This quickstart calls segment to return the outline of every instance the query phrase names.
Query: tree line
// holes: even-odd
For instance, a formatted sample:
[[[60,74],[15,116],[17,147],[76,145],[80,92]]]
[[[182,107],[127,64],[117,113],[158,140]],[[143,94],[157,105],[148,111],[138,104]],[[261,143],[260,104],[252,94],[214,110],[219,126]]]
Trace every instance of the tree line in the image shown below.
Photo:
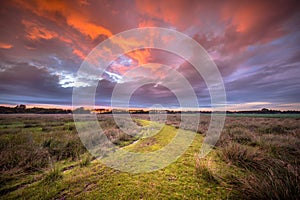
[[[3,114],[13,114],[17,113],[40,114],[67,114],[72,113],[72,111],[68,109],[49,108],[38,108],[40,107],[27,108],[26,105],[21,104],[14,107],[12,107],[0,106],[0,113]]]

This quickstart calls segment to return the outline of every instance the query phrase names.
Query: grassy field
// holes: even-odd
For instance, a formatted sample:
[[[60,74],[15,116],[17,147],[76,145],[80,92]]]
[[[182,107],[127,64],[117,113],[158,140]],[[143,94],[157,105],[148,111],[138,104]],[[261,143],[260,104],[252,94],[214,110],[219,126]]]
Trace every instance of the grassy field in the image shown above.
[[[257,118],[245,116],[241,117],[228,116],[221,137],[216,146],[205,159],[200,159],[198,155],[202,142],[208,128],[210,116],[202,116],[196,136],[192,144],[178,160],[163,169],[149,173],[133,174],[123,172],[107,167],[90,155],[82,144],[78,135],[71,115],[0,115],[0,168],[1,172],[0,181],[0,199],[143,199],[297,199],[300,192],[299,168],[300,160],[300,118]],[[141,139],[125,134],[119,129],[110,115],[99,115],[98,119],[107,137],[115,144],[129,151],[138,152],[148,152],[157,150],[166,145],[175,135],[180,123],[180,115],[168,115],[166,124],[159,133],[150,137]],[[134,115],[135,119],[140,126],[145,126],[151,123],[146,115]],[[187,134],[192,134],[187,125],[183,131]]]

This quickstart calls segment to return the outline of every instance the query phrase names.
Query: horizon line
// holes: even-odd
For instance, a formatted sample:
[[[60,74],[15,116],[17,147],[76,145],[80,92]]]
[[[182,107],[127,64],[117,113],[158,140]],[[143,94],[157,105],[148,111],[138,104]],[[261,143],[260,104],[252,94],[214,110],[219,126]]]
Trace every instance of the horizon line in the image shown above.
[[[189,112],[231,112],[252,111],[259,111],[265,108],[269,110],[270,111],[300,111],[300,109],[294,109],[290,108],[288,109],[272,108],[265,106],[260,107],[262,108],[254,108],[227,109],[223,107],[213,108],[206,108],[202,107],[196,108],[175,108],[161,107],[157,108],[149,107],[114,107],[114,108],[110,106],[77,106],[75,107],[71,105],[67,105],[43,104],[0,104],[0,106],[13,108],[19,105],[25,105],[27,109],[28,108],[34,108],[53,109],[74,110],[78,108],[82,107],[87,110],[93,111],[94,110],[101,109],[114,110],[112,109],[123,110],[141,110],[145,111],[156,110],[178,111]]]

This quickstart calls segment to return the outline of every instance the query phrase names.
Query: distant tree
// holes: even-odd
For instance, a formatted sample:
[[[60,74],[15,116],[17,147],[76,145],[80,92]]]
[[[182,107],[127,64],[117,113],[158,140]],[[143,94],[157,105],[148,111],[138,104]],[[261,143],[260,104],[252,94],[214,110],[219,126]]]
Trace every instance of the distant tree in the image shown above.
[[[14,112],[17,113],[25,113],[26,111],[26,105],[20,104],[21,105],[17,105],[14,109]]]
[[[21,104],[19,106],[18,104],[15,108],[17,109],[24,110],[26,109],[26,105]]]
[[[270,110],[266,108],[264,108],[260,111],[263,113],[267,113],[271,111]]]

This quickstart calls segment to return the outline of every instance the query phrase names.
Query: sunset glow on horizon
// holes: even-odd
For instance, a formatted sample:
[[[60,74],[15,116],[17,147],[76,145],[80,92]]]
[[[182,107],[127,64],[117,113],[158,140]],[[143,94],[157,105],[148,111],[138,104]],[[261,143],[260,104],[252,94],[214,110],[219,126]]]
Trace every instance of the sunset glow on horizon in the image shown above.
[[[136,85],[141,80],[148,79],[154,83],[139,87],[132,95],[129,107],[134,108],[148,108],[155,104],[159,104],[168,109],[178,109],[179,105],[174,92],[163,86],[165,81],[176,84],[176,80],[168,77],[169,71],[159,66],[153,67],[146,66],[147,63],[159,63],[169,67],[179,72],[188,80],[196,94],[198,99],[200,110],[210,110],[211,106],[210,94],[204,81],[191,64],[179,56],[159,49],[144,48],[121,55],[110,63],[101,76],[80,77],[76,75],[81,64],[88,55],[98,44],[114,35],[133,28],[152,27],[160,27],[175,30],[185,34],[192,38],[205,48],[211,58],[216,64],[223,78],[227,100],[227,110],[252,110],[265,108],[283,110],[300,110],[300,8],[296,1],[197,1],[134,1],[78,0],[72,1],[15,0],[1,2],[0,15],[1,30],[0,41],[0,105],[12,105],[25,104],[31,107],[47,107],[72,108],[72,92],[74,87],[90,87],[92,81],[99,80],[96,95],[96,107],[110,107],[112,92],[116,84]],[[119,38],[118,45],[124,51],[137,41],[133,38],[129,40],[123,40]],[[124,78],[123,74],[140,67],[138,71],[129,78]],[[103,49],[109,58],[109,49]],[[171,38],[162,38],[166,43]]]

